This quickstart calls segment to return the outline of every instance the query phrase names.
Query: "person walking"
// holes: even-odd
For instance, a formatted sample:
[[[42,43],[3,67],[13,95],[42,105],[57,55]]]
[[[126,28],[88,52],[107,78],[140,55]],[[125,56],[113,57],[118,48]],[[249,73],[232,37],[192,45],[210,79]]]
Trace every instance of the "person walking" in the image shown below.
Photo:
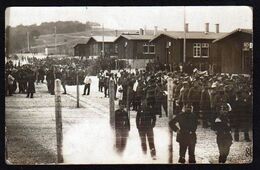
[[[35,93],[35,86],[34,82],[36,81],[36,76],[34,72],[30,69],[29,69],[27,73],[27,94],[26,98],[33,98],[33,93]]]
[[[141,147],[144,154],[147,154],[147,146],[146,139],[148,139],[149,149],[150,147],[150,152],[152,159],[156,160],[156,151],[154,141],[154,135],[153,128],[155,127],[156,121],[156,116],[157,115],[153,114],[152,107],[152,105],[145,102],[143,102],[141,106],[141,109],[137,112],[136,119],[136,124],[139,134],[141,141]]]
[[[65,67],[62,71],[61,79],[61,83],[64,91],[63,94],[67,94],[66,87],[67,79],[68,75],[67,77],[67,70],[66,72]]]
[[[212,129],[216,131],[216,139],[219,151],[219,163],[225,163],[227,159],[228,153],[229,155],[230,148],[232,144],[232,140],[231,129],[228,117],[228,114],[229,110],[228,105],[223,104],[222,106],[221,104],[218,114],[218,116],[216,117],[212,127]]]
[[[84,85],[85,83],[83,95],[86,95],[86,90],[88,90],[87,93],[88,96],[90,93],[90,88],[92,81],[88,73],[84,80]]]
[[[130,121],[128,115],[128,114],[124,109],[124,105],[120,103],[119,105],[119,109],[115,111],[115,123],[116,141],[116,147],[117,153],[122,154],[122,153],[125,149],[127,143],[127,139],[129,134],[130,128]]]
[[[178,162],[184,164],[185,162],[185,157],[186,151],[188,148],[189,158],[189,163],[196,163],[195,156],[195,146],[196,142],[197,118],[196,114],[192,112],[192,107],[190,104],[186,104],[185,106],[184,104],[184,110],[169,122],[169,126],[173,131],[177,132],[177,135],[176,140],[179,144],[179,158]],[[179,127],[176,126],[177,123],[179,123]]]

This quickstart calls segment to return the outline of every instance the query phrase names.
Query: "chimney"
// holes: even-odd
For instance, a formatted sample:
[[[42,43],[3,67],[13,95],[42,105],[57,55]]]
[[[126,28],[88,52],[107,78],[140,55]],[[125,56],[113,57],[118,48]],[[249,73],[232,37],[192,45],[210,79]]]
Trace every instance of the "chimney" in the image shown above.
[[[209,31],[209,23],[205,23],[205,33],[208,33]]]
[[[154,26],[154,35],[156,35],[158,31],[158,26]]]
[[[215,24],[216,26],[216,33],[219,33],[219,24]]]
[[[167,32],[167,28],[164,28],[164,32]]]
[[[144,30],[141,28],[140,27],[139,35],[144,35]]]
[[[115,35],[117,38],[118,34],[118,30],[115,30]]]
[[[189,32],[188,28],[189,24],[187,23],[185,23],[185,32]]]
[[[145,24],[144,29],[143,35],[146,35],[146,26]]]

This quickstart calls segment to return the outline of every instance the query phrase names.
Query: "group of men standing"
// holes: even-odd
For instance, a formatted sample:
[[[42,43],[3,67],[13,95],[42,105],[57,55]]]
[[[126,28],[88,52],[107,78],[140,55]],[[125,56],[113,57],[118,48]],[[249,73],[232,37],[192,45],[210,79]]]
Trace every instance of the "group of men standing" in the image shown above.
[[[239,142],[239,131],[244,132],[244,138],[246,142],[250,142],[249,131],[252,127],[252,83],[251,78],[243,75],[220,74],[208,75],[207,72],[200,72],[196,70],[191,74],[179,72],[164,72],[160,71],[156,73],[136,70],[135,74],[125,71],[120,71],[120,75],[115,82],[118,88],[118,93],[122,93],[122,97],[119,97],[119,104],[137,111],[136,120],[137,127],[140,135],[142,150],[146,153],[146,137],[147,137],[151,152],[151,155],[154,159],[156,154],[155,150],[152,130],[155,125],[156,115],[162,116],[163,109],[167,115],[167,80],[169,77],[173,78],[173,109],[175,117],[169,124],[172,130],[177,132],[177,140],[180,144],[180,154],[179,163],[185,163],[185,153],[188,148],[189,151],[189,163],[196,163],[194,152],[196,141],[196,130],[198,124],[202,124],[202,128],[210,128],[216,131],[217,142],[220,154],[219,159],[219,163],[225,163],[233,140],[231,131],[234,130],[234,140]],[[113,80],[116,75],[111,74],[107,76],[108,80]],[[177,121],[180,125],[180,128],[176,128]],[[147,122],[140,126],[139,122]]]
[[[13,66],[12,62],[8,62],[6,65],[5,72],[5,88],[6,86],[5,92],[5,96],[12,96],[18,88],[19,90],[18,94],[19,93],[23,93],[27,94],[26,98],[33,98],[33,94],[35,93],[35,85],[34,83],[36,79],[36,75],[34,70],[30,65],[16,66],[18,67]],[[17,85],[18,83],[18,87]]]

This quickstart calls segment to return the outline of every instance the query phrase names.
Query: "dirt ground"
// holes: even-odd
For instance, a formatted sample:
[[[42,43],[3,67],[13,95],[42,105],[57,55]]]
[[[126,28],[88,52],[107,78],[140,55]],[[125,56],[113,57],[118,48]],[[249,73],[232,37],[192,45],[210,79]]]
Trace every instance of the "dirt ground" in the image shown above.
[[[121,157],[115,154],[113,148],[114,139],[113,134],[109,127],[109,98],[104,98],[104,94],[97,91],[97,77],[92,77],[91,91],[89,96],[84,96],[80,95],[80,108],[76,108],[76,86],[67,86],[68,94],[61,97],[62,101],[63,141],[64,162],[70,164],[84,163],[82,164],[104,163],[108,164],[129,163],[162,163],[164,164],[168,162],[168,155],[167,150],[168,144],[167,117],[157,118],[156,126],[154,130],[155,140],[155,144],[157,152],[157,160],[152,160],[149,155],[141,155],[141,149],[139,136],[135,124],[135,118],[136,112],[131,111],[131,128],[126,149],[124,153]],[[26,94],[15,94],[10,97],[6,97],[5,105],[6,107],[7,146],[8,160],[13,164],[23,165],[40,164],[54,164],[57,162],[56,139],[55,112],[55,101],[54,96],[47,93],[47,89],[46,84],[37,84],[34,99],[26,98]],[[215,132],[210,129],[204,129],[199,125],[197,132],[197,142],[195,151],[196,155],[197,163],[218,163],[218,152]],[[227,163],[250,163],[252,160],[252,148],[253,142],[245,142],[241,131],[239,142],[233,142]],[[173,137],[173,163],[176,164],[178,160],[178,151],[179,147],[176,141],[176,135],[174,132]],[[83,94],[83,86],[80,86],[80,94]],[[252,131],[250,131],[250,136],[252,139]]]

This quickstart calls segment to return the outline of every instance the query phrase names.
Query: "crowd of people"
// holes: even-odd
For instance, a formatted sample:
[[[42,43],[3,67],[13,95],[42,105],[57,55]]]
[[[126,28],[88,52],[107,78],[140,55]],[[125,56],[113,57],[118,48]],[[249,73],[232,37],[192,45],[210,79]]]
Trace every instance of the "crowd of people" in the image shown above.
[[[152,128],[155,126],[156,116],[162,117],[163,109],[168,117],[167,96],[169,92],[167,88],[167,81],[169,77],[173,79],[172,89],[173,97],[173,107],[174,115],[179,115],[182,113],[190,112],[194,114],[191,118],[183,116],[174,121],[181,121],[184,126],[179,129],[184,135],[176,140],[180,143],[180,156],[179,163],[185,163],[184,154],[189,147],[190,163],[195,163],[194,150],[196,139],[196,135],[194,136],[197,126],[194,122],[201,123],[203,128],[210,128],[217,131],[217,141],[219,148],[220,155],[219,160],[220,163],[225,163],[233,139],[231,135],[231,130],[234,130],[234,140],[239,142],[239,131],[244,132],[244,140],[250,143],[249,131],[252,127],[252,79],[249,75],[237,74],[209,74],[208,71],[200,71],[194,67],[192,72],[187,73],[187,71],[180,69],[178,71],[156,70],[154,69],[149,71],[145,70],[135,70],[135,72],[131,72],[123,70],[118,73],[111,73],[111,71],[102,71],[98,74],[99,82],[99,91],[104,93],[104,97],[108,96],[107,90],[109,85],[109,81],[113,80],[115,85],[115,96],[119,96],[119,104],[133,110],[137,111],[136,121],[140,136],[142,149],[146,154],[146,136],[151,150],[151,156],[155,158],[155,149]],[[173,123],[171,123],[172,129],[177,131]],[[191,135],[185,135],[187,130]],[[142,119],[144,124],[139,124]],[[196,122],[189,119],[195,119],[196,116]],[[129,134],[125,132],[123,134]]]
[[[109,83],[114,81],[114,92],[115,100],[119,100],[119,108],[116,112],[116,129],[117,141],[116,145],[119,152],[122,153],[126,144],[126,140],[130,129],[129,118],[123,108],[137,111],[136,122],[140,137],[143,153],[147,153],[146,138],[147,138],[152,158],[156,159],[156,151],[154,143],[153,127],[155,127],[156,115],[162,117],[163,113],[168,117],[168,97],[169,89],[167,89],[168,83],[168,79],[172,78],[173,82],[171,92],[173,96],[172,102],[173,106],[173,114],[177,116],[169,124],[172,130],[177,132],[177,140],[180,144],[180,154],[179,163],[185,163],[185,151],[189,149],[190,163],[195,163],[194,148],[195,150],[197,122],[201,123],[203,128],[211,128],[217,132],[217,141],[220,153],[219,162],[225,164],[233,138],[230,131],[234,130],[234,141],[240,141],[239,132],[243,130],[245,141],[250,142],[249,131],[252,127],[252,77],[247,75],[239,74],[215,74],[209,71],[200,71],[194,67],[180,66],[176,65],[171,68],[166,65],[153,67],[150,65],[145,69],[132,71],[120,70],[116,74],[109,70],[101,71],[97,74],[98,80],[98,91],[104,93],[104,97],[109,97]],[[63,90],[66,95],[66,85],[76,84],[76,75],[78,75],[79,84],[85,84],[83,95],[90,93],[90,88],[91,80],[90,75],[84,67],[77,68],[71,64],[59,65],[44,63],[37,61],[32,64],[28,64],[20,66],[14,66],[11,62],[7,62],[5,70],[6,85],[5,95],[11,96],[18,88],[20,93],[26,93],[28,98],[32,98],[35,91],[35,83],[42,83],[46,80],[49,93],[54,95],[54,83],[55,79],[61,79]],[[175,124],[178,122],[180,125],[179,129]]]

